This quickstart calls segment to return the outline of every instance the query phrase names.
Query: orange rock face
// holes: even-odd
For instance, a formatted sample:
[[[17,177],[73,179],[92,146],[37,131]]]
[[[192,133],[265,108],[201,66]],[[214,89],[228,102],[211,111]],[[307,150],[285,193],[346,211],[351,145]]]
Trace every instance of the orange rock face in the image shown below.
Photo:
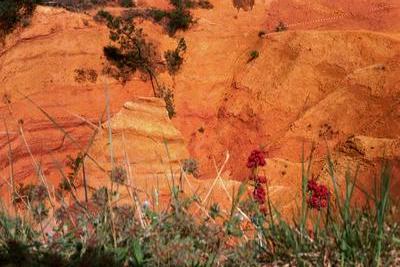
[[[221,171],[221,176],[228,180],[242,180],[247,178],[246,159],[252,149],[263,146],[270,157],[263,171],[270,180],[270,193],[276,206],[288,211],[300,194],[302,149],[307,157],[313,146],[313,176],[327,181],[326,153],[329,147],[342,184],[344,173],[348,167],[353,170],[360,166],[360,183],[368,189],[372,184],[371,176],[378,173],[383,155],[391,161],[393,168],[393,196],[399,195],[400,153],[399,143],[400,121],[400,9],[396,0],[382,1],[363,0],[351,1],[292,1],[256,0],[253,7],[246,12],[235,8],[231,0],[212,1],[214,10],[192,10],[198,22],[187,32],[179,32],[177,37],[184,37],[188,46],[182,70],[172,79],[165,72],[159,77],[174,89],[177,116],[170,122],[160,101],[148,97],[153,95],[150,83],[136,76],[124,86],[102,73],[104,61],[102,47],[109,43],[107,27],[92,20],[92,16],[46,7],[39,7],[29,26],[12,34],[0,52],[1,107],[0,142],[1,192],[6,196],[10,174],[17,183],[37,180],[36,174],[38,165],[54,187],[60,182],[59,166],[63,166],[67,155],[75,156],[89,145],[94,129],[99,131],[89,153],[103,167],[99,168],[89,160],[87,168],[90,186],[94,189],[109,182],[108,173],[111,169],[105,90],[110,94],[110,110],[114,157],[116,164],[129,165],[142,190],[153,191],[155,184],[154,176],[162,180],[170,166],[176,174],[183,159],[194,158],[199,162],[199,179],[189,178],[186,182],[206,195],[214,181],[216,185],[212,200],[229,202],[228,193],[239,183],[223,180],[213,180],[229,154],[229,160]],[[141,25],[150,38],[163,50],[176,46],[176,40],[167,36],[159,26],[145,21]],[[168,8],[168,1],[141,1],[140,6],[150,5]],[[277,33],[271,32],[280,20],[289,27],[289,31]],[[160,191],[167,194],[168,183],[163,182]],[[251,51],[257,51],[260,56],[250,61]],[[87,77],[81,71],[94,71],[95,75]]]
[[[231,9],[227,1],[216,2],[215,12],[199,11],[200,20],[193,30],[185,35],[189,49],[186,62],[180,75],[176,79],[176,99],[178,115],[174,122],[189,141],[189,152],[200,160],[203,177],[209,177],[214,171],[213,158],[221,164],[225,150],[231,151],[231,160],[227,167],[233,179],[243,180],[249,175],[244,166],[248,153],[261,145],[268,152],[270,159],[265,171],[273,186],[281,188],[279,203],[286,203],[300,192],[301,155],[304,145],[306,158],[314,142],[314,161],[312,176],[329,181],[326,169],[326,156],[328,147],[337,166],[341,184],[346,169],[360,165],[359,182],[367,189],[371,184],[371,176],[379,174],[381,160],[385,152],[385,144],[398,142],[400,81],[399,56],[400,49],[399,26],[387,18],[400,17],[399,9],[394,2],[388,3],[392,6],[367,13],[366,9],[375,9],[377,3],[372,1],[332,2],[319,1],[311,3],[307,1],[257,1],[251,12],[240,12],[236,17],[236,11]],[[343,147],[354,136],[367,136],[372,137],[363,144],[375,151],[373,156],[345,152]],[[398,196],[399,156],[386,154],[393,166],[393,194]],[[289,24],[289,31],[279,33],[268,33],[278,20]],[[313,21],[321,18],[333,16],[341,10],[345,13],[356,9],[359,15],[338,17],[331,20]],[[251,51],[259,51],[259,57],[249,62]],[[258,37],[260,30],[267,33]],[[204,39],[204,36],[215,36],[215,38]],[[368,24],[370,20],[380,22]],[[222,23],[229,19],[231,23]],[[302,3],[303,9],[297,8]]]
[[[162,206],[168,203],[172,186],[179,184],[189,196],[195,192],[208,204],[218,201],[226,207],[230,204],[229,197],[217,199],[214,196],[221,196],[232,193],[233,187],[239,187],[238,182],[217,180],[199,180],[181,172],[183,162],[190,157],[181,134],[171,123],[166,112],[164,100],[157,98],[146,98],[140,97],[125,103],[121,111],[114,115],[109,124],[105,122],[89,151],[93,161],[87,160],[87,171],[90,176],[87,180],[89,188],[95,189],[110,183],[109,177],[113,168],[123,167],[127,172],[127,183],[137,188],[142,201],[152,200],[155,194],[158,199],[157,203]],[[129,199],[129,193],[122,189],[122,199]],[[212,189],[212,195],[208,192]]]

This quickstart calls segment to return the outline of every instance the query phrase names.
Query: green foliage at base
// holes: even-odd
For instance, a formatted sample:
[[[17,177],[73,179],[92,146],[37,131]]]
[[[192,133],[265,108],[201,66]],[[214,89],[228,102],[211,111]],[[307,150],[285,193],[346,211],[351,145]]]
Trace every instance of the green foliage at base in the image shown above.
[[[328,159],[328,170],[333,186],[333,199],[326,210],[310,210],[306,204],[306,185],[298,190],[304,194],[300,215],[290,222],[285,221],[268,198],[268,212],[261,212],[257,203],[250,198],[245,197],[247,184],[243,183],[232,196],[232,204],[230,210],[224,210],[216,203],[210,206],[208,211],[201,207],[194,216],[193,208],[202,206],[202,200],[196,195],[189,197],[183,195],[180,188],[176,186],[171,187],[171,199],[169,207],[162,211],[155,202],[150,204],[148,199],[141,204],[117,205],[118,194],[104,187],[93,194],[91,208],[87,209],[85,203],[78,202],[70,208],[64,207],[58,209],[51,221],[57,221],[52,230],[42,230],[47,219],[30,221],[29,216],[19,217],[10,216],[4,209],[0,214],[0,262],[5,266],[266,266],[270,265],[313,266],[396,266],[400,260],[400,231],[394,206],[390,204],[389,191],[391,172],[389,165],[384,163],[381,174],[379,190],[372,195],[365,192],[365,196],[370,204],[362,208],[350,205],[354,192],[358,187],[355,182],[358,175],[345,174],[344,193],[338,190],[337,178],[332,161]],[[304,165],[302,178],[304,186],[309,176],[308,170]],[[36,189],[25,190],[33,202]]]

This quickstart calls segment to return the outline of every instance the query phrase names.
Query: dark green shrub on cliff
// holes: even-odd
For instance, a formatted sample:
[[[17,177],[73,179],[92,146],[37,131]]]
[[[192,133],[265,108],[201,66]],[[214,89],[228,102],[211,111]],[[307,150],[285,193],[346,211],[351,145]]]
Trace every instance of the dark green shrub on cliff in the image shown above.
[[[119,2],[120,6],[125,7],[127,8],[135,6],[134,5],[134,4],[133,0],[119,0]]]
[[[102,6],[106,5],[109,1],[110,0],[53,0],[55,1],[51,1],[52,5],[62,7],[70,11],[80,12],[81,11],[87,10],[93,8],[97,6]],[[46,3],[49,4],[51,3]]]
[[[168,12],[167,11],[155,8],[153,8],[148,11],[149,12],[149,16],[155,20],[157,22],[159,22],[164,18],[168,16]]]
[[[250,62],[254,60],[259,57],[259,52],[257,50],[253,50],[249,53],[249,57],[248,62]]]
[[[170,4],[177,8],[192,8],[194,5],[194,1],[190,0],[170,0]]]
[[[194,20],[189,10],[188,10],[184,8],[177,8],[173,10],[168,14],[168,16],[169,20],[167,26],[167,30],[169,34],[169,35],[173,36],[178,30],[184,30],[184,31],[189,29],[190,25],[194,23]]]
[[[99,10],[94,17],[93,17],[95,21],[100,22],[107,22],[112,19],[112,15],[107,11],[103,10]]]
[[[104,47],[104,54],[106,58],[115,69],[118,80],[119,79],[123,82],[127,81],[131,75],[138,71],[148,76],[152,82],[154,91],[156,95],[156,86],[153,82],[158,83],[155,79],[156,73],[160,66],[161,58],[154,44],[146,39],[141,28],[138,28],[131,19],[124,19],[120,17],[112,17],[105,15],[107,19],[107,25],[110,30],[110,39],[113,44]]]
[[[11,32],[22,20],[30,17],[33,13],[35,9],[37,4],[41,3],[41,0],[2,0],[0,3],[0,37],[5,35]]]
[[[178,43],[177,48],[174,50],[169,50],[164,53],[164,57],[167,63],[167,67],[168,71],[171,75],[175,75],[179,70],[181,66],[183,63],[183,59],[182,55],[186,50],[187,46],[185,40],[181,38]]]
[[[140,17],[145,19],[149,19],[163,26],[170,36],[173,36],[179,30],[188,30],[189,28],[195,21],[189,9],[197,6],[197,3],[189,1],[185,1],[171,0],[171,4],[174,8],[170,10],[164,10],[156,8],[138,9],[131,9],[125,11],[123,17],[127,17],[132,18]]]

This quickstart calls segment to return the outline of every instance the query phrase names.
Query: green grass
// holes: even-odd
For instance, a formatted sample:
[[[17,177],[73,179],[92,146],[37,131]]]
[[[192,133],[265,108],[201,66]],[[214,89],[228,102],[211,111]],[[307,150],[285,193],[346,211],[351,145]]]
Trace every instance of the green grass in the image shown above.
[[[332,160],[328,158],[329,171],[333,186],[333,198],[328,208],[320,211],[309,210],[306,203],[306,182],[308,178],[311,162],[303,166],[302,186],[303,198],[299,218],[287,223],[268,198],[269,213],[265,216],[259,211],[257,203],[245,196],[247,184],[243,183],[233,196],[230,211],[223,213],[217,203],[211,206],[208,212],[201,216],[192,214],[189,209],[195,205],[201,206],[203,201],[197,196],[185,197],[177,186],[171,187],[171,201],[167,210],[157,211],[150,205],[137,204],[117,206],[110,204],[115,197],[110,188],[103,188],[103,201],[95,201],[95,208],[87,209],[83,202],[74,211],[74,222],[70,220],[68,208],[60,209],[48,221],[56,221],[52,231],[45,233],[36,221],[27,213],[20,212],[18,217],[11,216],[4,207],[0,215],[0,261],[8,266],[262,266],[266,264],[306,266],[394,266],[399,260],[400,244],[398,223],[394,220],[390,203],[389,190],[391,176],[390,167],[387,163],[383,163],[380,179],[379,192],[373,195],[365,193],[372,205],[368,207],[358,208],[351,205],[355,189],[356,174],[347,173],[343,193],[339,188]],[[245,228],[244,221],[250,222]]]
[[[217,203],[205,206],[212,188],[203,199],[197,195],[184,195],[177,179],[182,179],[189,171],[184,164],[180,175],[175,175],[171,169],[170,200],[166,208],[160,209],[157,189],[153,197],[147,195],[148,201],[140,202],[131,174],[129,164],[120,166],[113,163],[112,172],[108,173],[98,165],[110,179],[110,184],[92,192],[85,189],[85,200],[78,200],[74,183],[77,173],[82,169],[82,177],[85,181],[84,160],[90,160],[97,164],[88,152],[98,131],[96,127],[88,144],[70,165],[71,173],[67,175],[59,168],[61,176],[69,183],[67,189],[49,187],[39,164],[31,154],[32,161],[37,165],[37,173],[40,183],[35,185],[13,186],[12,174],[10,174],[10,193],[13,203],[11,207],[0,204],[0,266],[219,266],[278,266],[282,265],[301,266],[397,266],[400,260],[400,233],[396,208],[390,201],[389,191],[392,171],[389,164],[384,160],[379,178],[380,183],[372,193],[365,192],[357,183],[357,173],[346,172],[343,184],[338,184],[339,179],[333,162],[329,154],[327,159],[328,173],[332,183],[331,198],[326,208],[319,210],[309,208],[307,201],[307,184],[311,176],[312,157],[302,164],[301,186],[298,190],[302,197],[298,213],[293,212],[293,221],[285,220],[267,194],[266,206],[267,212],[263,212],[257,202],[247,195],[248,182],[243,182],[232,195],[225,195],[231,202],[230,207],[222,207]],[[28,97],[24,96],[54,124],[55,128],[76,142],[51,116]],[[353,197],[356,190],[361,191],[369,205],[355,207]],[[118,204],[120,196],[119,191],[121,187],[126,188],[131,200],[130,204]],[[106,115],[110,121],[108,91],[105,87],[106,109],[99,119]],[[19,132],[29,152],[29,145],[24,137],[23,126],[21,122]],[[110,162],[114,162],[111,136],[109,132]],[[68,194],[72,203],[67,204],[64,198]],[[215,181],[220,178],[221,167]],[[253,173],[257,174],[257,169],[252,169]],[[228,154],[223,167],[229,158]],[[168,147],[165,143],[168,156]]]

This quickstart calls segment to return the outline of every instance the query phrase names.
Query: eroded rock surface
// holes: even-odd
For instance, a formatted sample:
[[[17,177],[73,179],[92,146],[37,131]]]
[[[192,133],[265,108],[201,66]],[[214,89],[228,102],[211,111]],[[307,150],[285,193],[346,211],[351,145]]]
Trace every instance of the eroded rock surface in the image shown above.
[[[90,144],[93,131],[100,130],[90,152],[104,166],[97,168],[88,160],[89,181],[93,189],[109,182],[110,161],[105,91],[109,92],[109,102],[115,159],[116,164],[126,164],[127,154],[133,174],[142,188],[154,188],[154,178],[149,178],[150,173],[158,177],[170,173],[169,166],[176,171],[180,168],[180,161],[185,158],[195,158],[200,164],[199,179],[189,178],[194,190],[198,187],[207,192],[213,183],[218,169],[223,165],[228,151],[230,156],[220,175],[227,179],[244,180],[250,173],[245,167],[247,157],[251,150],[262,145],[268,153],[268,164],[263,170],[269,179],[271,196],[277,201],[276,205],[289,211],[290,205],[300,195],[302,147],[306,156],[313,150],[312,176],[328,181],[326,157],[328,147],[342,182],[346,169],[360,169],[360,181],[364,187],[372,186],[372,176],[378,175],[383,155],[392,162],[394,177],[393,185],[394,195],[398,195],[400,166],[399,150],[400,114],[400,11],[397,1],[342,1],[256,0],[249,11],[237,10],[231,0],[212,1],[214,10],[193,10],[197,22],[189,31],[176,35],[185,38],[188,47],[182,69],[173,79],[164,72],[161,76],[174,90],[177,115],[170,124],[159,100],[144,98],[153,95],[150,83],[136,76],[124,86],[102,73],[103,66],[102,47],[108,43],[108,31],[105,25],[95,22],[90,15],[73,13],[57,8],[39,7],[29,27],[18,30],[9,37],[0,53],[0,90],[3,103],[0,108],[0,116],[5,119],[0,122],[0,163],[2,177],[7,178],[12,170],[16,182],[37,181],[35,161],[55,187],[60,181],[59,166],[65,167],[66,155],[75,156]],[[162,51],[175,47],[177,40],[168,37],[160,26],[146,21],[140,24],[151,39],[155,40]],[[168,8],[167,0],[140,1],[140,6],[150,5]],[[79,70],[93,70],[98,76],[82,79],[77,77]],[[279,20],[289,26],[289,31],[272,33]],[[230,200],[224,188],[222,192],[215,200]],[[259,57],[249,62],[250,51],[259,51]],[[227,191],[231,192],[236,183],[227,181]],[[2,193],[8,184],[2,179]],[[112,12],[117,14],[122,9],[114,8]]]
[[[88,160],[88,184],[92,191],[110,184],[110,174],[113,168],[123,167],[128,173],[126,182],[139,190],[142,201],[146,200],[150,201],[155,194],[160,198],[158,202],[163,206],[168,202],[173,185],[180,185],[184,193],[190,196],[196,192],[208,204],[217,202],[226,207],[230,204],[229,198],[233,191],[233,187],[238,188],[239,183],[232,181],[225,181],[212,179],[206,180],[200,180],[182,171],[184,161],[190,158],[186,145],[181,134],[172,124],[168,117],[163,99],[138,97],[124,104],[123,109],[112,117],[110,123],[104,123],[89,152],[97,164]],[[121,195],[125,200],[129,197],[127,191]],[[98,165],[102,166],[102,170],[98,169]],[[120,191],[124,192],[123,186]],[[110,139],[110,129],[112,134]]]

